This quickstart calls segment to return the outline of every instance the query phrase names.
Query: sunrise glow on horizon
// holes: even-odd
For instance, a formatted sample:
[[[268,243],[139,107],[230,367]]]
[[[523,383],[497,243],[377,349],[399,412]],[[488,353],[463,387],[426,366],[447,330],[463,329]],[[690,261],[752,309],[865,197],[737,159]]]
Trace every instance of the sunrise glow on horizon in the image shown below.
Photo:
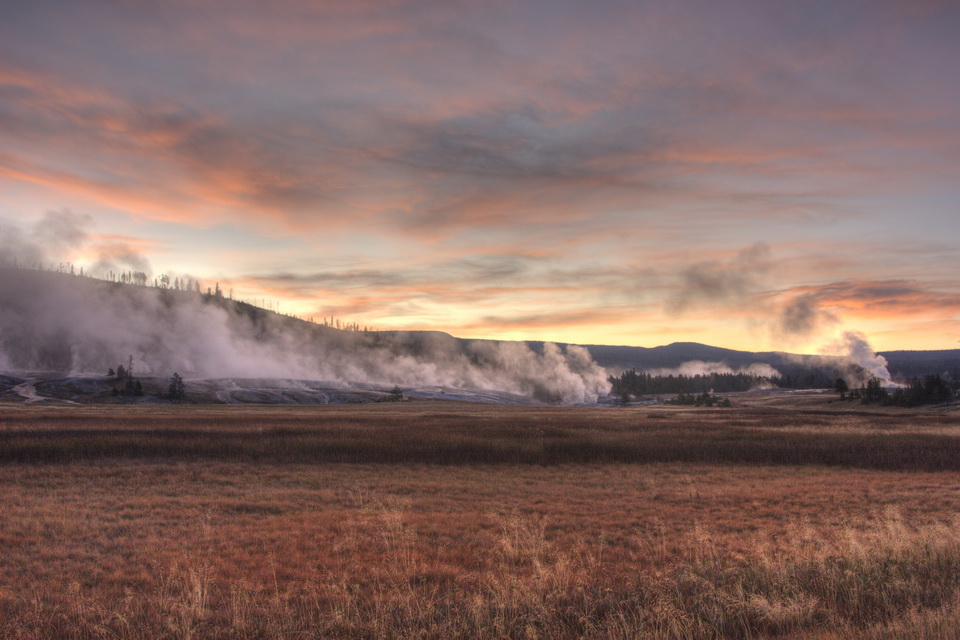
[[[437,330],[462,337],[651,346],[684,340],[753,351],[826,352],[839,332],[860,331],[879,349],[960,349],[960,4],[930,1],[738,2],[321,2],[86,2],[0,2],[0,253],[26,252],[97,273],[134,270],[217,283],[232,296],[306,318],[329,318],[379,329]]]

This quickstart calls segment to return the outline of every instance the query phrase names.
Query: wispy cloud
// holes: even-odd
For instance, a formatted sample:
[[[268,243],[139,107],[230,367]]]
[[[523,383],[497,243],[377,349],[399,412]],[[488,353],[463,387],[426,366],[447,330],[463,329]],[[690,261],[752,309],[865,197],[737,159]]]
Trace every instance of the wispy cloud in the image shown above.
[[[251,294],[280,297],[303,311],[328,309],[422,323],[432,327],[481,331],[485,323],[566,331],[573,326],[613,332],[605,341],[644,339],[624,318],[640,317],[652,336],[673,323],[687,331],[706,311],[805,335],[832,319],[883,317],[893,335],[895,315],[940,317],[939,340],[953,330],[951,268],[955,271],[957,226],[960,88],[949,79],[960,46],[949,26],[960,19],[955,3],[879,2],[866,11],[856,0],[780,5],[749,1],[723,5],[694,0],[666,3],[480,3],[421,0],[269,3],[174,0],[157,5],[42,0],[5,7],[0,36],[0,185],[12,194],[0,213],[33,222],[45,211],[66,208],[121,226],[97,231],[142,238],[150,230],[179,230],[231,228],[291,241],[286,255],[232,247],[228,233],[208,252],[233,262],[206,267]],[[865,284],[901,280],[920,292],[873,289]],[[912,248],[947,243],[936,260]]]

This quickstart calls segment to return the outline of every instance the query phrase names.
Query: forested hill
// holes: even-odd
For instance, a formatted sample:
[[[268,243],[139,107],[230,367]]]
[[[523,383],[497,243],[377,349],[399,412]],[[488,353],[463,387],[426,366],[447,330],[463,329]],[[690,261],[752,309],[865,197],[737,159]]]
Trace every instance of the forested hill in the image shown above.
[[[776,358],[777,354],[754,353],[711,346],[693,342],[678,342],[667,345],[649,348],[645,347],[595,345],[586,345],[596,361],[611,371],[634,369],[638,370],[663,369],[671,369],[679,367],[683,363],[692,361],[713,362],[722,362],[735,369],[757,363],[768,363],[772,358],[779,362],[783,358]]]
[[[65,273],[0,267],[0,370],[39,370],[102,373],[133,356],[137,370],[165,376],[175,371],[195,376],[297,378],[332,381],[336,383],[369,382],[406,385],[423,384],[506,391],[547,400],[578,401],[607,393],[607,376],[631,369],[642,371],[675,369],[692,362],[720,364],[735,371],[766,364],[798,386],[816,386],[821,380],[806,379],[819,370],[821,378],[832,374],[822,369],[831,359],[772,352],[752,353],[687,342],[655,347],[555,345],[541,342],[506,342],[460,339],[438,331],[411,332],[344,330],[287,316],[225,297],[222,292],[200,293],[198,284],[180,289],[106,281]],[[960,380],[960,350],[941,351],[893,351],[885,353],[893,376],[907,378],[933,373]]]
[[[142,277],[139,284],[107,281],[66,273],[0,267],[0,371],[51,371],[105,374],[116,365],[129,362],[137,374],[166,377],[175,373],[204,378],[262,378],[323,381],[335,387],[392,385],[498,391],[555,403],[592,402],[609,391],[608,373],[582,347],[547,345],[535,351],[521,342],[462,341],[440,332],[386,332],[339,329],[283,315],[226,297],[217,290],[204,294],[197,285],[169,288],[169,279],[150,287]]]
[[[667,345],[649,348],[629,346],[585,345],[596,362],[614,374],[626,371],[674,370],[689,362],[721,363],[735,371],[748,369],[752,365],[769,365],[783,375],[798,381],[810,376],[819,368],[842,368],[845,361],[843,357],[815,356],[777,352],[751,352],[728,349],[692,342],[678,342]],[[877,354],[886,358],[891,376],[895,379],[905,380],[930,374],[940,375],[952,380],[960,380],[960,349],[946,350],[910,351],[888,351]],[[541,343],[532,342],[535,348]]]
[[[913,351],[889,351],[880,353],[888,360],[890,373],[894,378],[909,379],[915,377],[922,377],[929,374],[935,374],[951,380],[960,380],[960,349],[952,349],[950,350]]]

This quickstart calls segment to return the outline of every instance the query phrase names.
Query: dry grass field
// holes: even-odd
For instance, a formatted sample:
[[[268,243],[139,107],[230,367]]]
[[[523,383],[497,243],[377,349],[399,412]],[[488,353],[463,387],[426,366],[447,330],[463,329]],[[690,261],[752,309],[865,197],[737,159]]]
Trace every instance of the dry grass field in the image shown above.
[[[813,396],[787,400],[743,399],[734,410],[657,407],[582,409],[407,403],[307,407],[195,406],[0,406],[0,638],[960,638],[960,414],[948,410],[866,411]]]

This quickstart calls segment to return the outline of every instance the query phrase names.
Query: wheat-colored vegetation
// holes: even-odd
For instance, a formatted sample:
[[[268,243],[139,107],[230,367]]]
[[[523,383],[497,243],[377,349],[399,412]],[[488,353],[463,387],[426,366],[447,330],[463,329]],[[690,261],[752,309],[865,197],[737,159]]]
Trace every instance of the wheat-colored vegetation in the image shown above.
[[[943,454],[955,450],[960,424],[950,413],[847,413],[767,407],[695,412],[672,408],[616,410],[484,407],[410,403],[345,407],[2,407],[0,434],[0,638],[960,638],[960,462]]]

